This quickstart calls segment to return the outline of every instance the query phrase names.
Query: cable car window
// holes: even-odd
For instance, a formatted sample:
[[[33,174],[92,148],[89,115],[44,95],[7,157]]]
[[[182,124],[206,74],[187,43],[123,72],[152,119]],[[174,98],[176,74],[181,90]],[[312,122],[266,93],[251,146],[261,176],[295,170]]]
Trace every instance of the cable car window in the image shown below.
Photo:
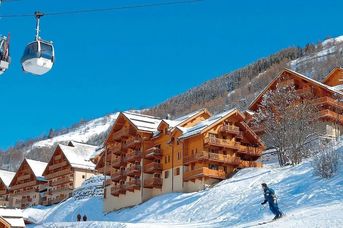
[[[51,45],[50,44],[42,43],[41,41],[40,45],[41,43],[41,57],[49,59],[52,59],[53,55],[53,50]]]
[[[25,49],[22,59],[22,61],[24,61],[31,58],[37,58],[39,57],[38,48],[38,43],[36,42],[29,44]]]

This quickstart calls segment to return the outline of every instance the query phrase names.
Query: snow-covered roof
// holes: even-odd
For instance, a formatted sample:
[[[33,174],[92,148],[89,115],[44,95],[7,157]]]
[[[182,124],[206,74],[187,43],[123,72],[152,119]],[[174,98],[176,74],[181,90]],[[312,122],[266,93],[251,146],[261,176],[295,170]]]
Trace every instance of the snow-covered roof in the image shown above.
[[[184,133],[178,138],[180,139],[187,138],[194,135],[201,133],[201,131],[218,121],[229,114],[237,110],[238,109],[234,108],[214,115],[208,119],[205,120],[200,122],[192,127],[188,128],[178,127],[177,128],[181,130]]]
[[[25,159],[34,173],[37,179],[42,180],[46,179],[42,175],[44,171],[48,163],[34,160],[29,159]]]
[[[6,221],[6,222],[10,224],[11,227],[25,227],[25,223],[24,223],[22,210],[18,209],[12,209],[4,208],[0,208],[0,217]]]
[[[12,172],[4,170],[0,170],[0,178],[2,181],[6,186],[7,187],[9,186],[11,182],[15,175],[15,172]]]
[[[339,85],[332,87],[334,90],[338,91],[342,91],[343,89],[343,84]]]
[[[94,152],[90,157],[91,159],[94,158],[102,153],[105,149],[105,147],[100,147],[102,148],[97,148]]]
[[[95,149],[90,147],[86,147],[82,146],[83,147],[74,146],[76,147],[61,145],[63,144],[59,144],[59,146],[63,152],[69,162],[73,168],[90,169],[95,169],[95,164],[93,164],[90,160],[91,157],[95,151]]]
[[[195,116],[204,111],[204,109],[200,109],[200,110],[195,111],[179,117],[173,120],[172,119],[172,124],[173,122],[177,124],[175,126],[182,123],[187,120]]]
[[[139,130],[145,131],[152,132],[156,131],[158,126],[161,121],[161,119],[157,117],[146,115],[140,114],[138,113],[126,112],[121,113],[130,120],[137,128]]]

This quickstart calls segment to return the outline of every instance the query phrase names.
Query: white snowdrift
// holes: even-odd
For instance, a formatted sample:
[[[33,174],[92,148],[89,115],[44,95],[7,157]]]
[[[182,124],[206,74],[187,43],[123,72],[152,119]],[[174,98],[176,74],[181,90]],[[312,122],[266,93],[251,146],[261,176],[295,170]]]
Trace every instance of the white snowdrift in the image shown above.
[[[24,215],[42,226],[55,227],[67,227],[80,226],[80,223],[75,223],[77,214],[87,215],[89,222],[82,223],[82,227],[188,227],[254,227],[260,222],[272,220],[273,216],[267,207],[259,205],[263,200],[261,185],[262,181],[267,183],[277,192],[280,208],[287,215],[279,220],[261,227],[342,227],[343,221],[343,171],[341,166],[337,176],[331,179],[325,180],[315,177],[309,160],[297,166],[293,167],[275,168],[275,164],[268,165],[264,168],[250,168],[239,171],[233,178],[224,181],[211,188],[195,193],[172,193],[159,196],[132,208],[124,209],[104,215],[102,211],[103,206],[102,197],[94,197],[77,200],[72,198],[56,206],[31,208],[24,211]],[[342,155],[343,147],[338,149]]]

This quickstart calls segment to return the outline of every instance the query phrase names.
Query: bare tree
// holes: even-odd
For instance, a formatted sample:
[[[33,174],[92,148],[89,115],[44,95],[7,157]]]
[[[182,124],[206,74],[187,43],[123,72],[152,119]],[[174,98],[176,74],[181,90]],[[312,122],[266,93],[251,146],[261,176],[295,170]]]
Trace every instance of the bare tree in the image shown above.
[[[316,153],[312,163],[316,175],[317,175],[323,178],[330,178],[334,176],[337,171],[340,161],[340,157],[338,153],[331,144],[327,144],[325,145],[321,145],[316,151]]]
[[[311,103],[309,99],[304,99],[298,95],[293,85],[284,85],[278,84],[274,90],[270,90],[263,96],[261,104],[254,118],[254,125],[256,126],[263,127],[264,133],[262,137],[267,146],[276,149],[280,166],[283,166],[288,163],[295,164],[301,163],[302,159],[309,156],[309,147],[312,146],[314,141],[318,139],[322,134],[322,128],[320,123],[316,118],[316,112],[318,111],[315,106]]]

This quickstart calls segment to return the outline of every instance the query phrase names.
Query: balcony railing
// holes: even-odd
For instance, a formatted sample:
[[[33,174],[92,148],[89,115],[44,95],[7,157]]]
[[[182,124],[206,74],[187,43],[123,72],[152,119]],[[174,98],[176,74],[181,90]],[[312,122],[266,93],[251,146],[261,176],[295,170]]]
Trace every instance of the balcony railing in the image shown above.
[[[5,195],[7,192],[7,190],[0,190],[0,195]]]
[[[66,191],[68,191],[68,192],[73,190],[73,186],[69,185],[65,186],[59,186],[56,188],[51,188],[48,190],[48,194],[50,195],[54,195],[54,194]]]
[[[114,143],[116,144],[111,144],[107,146],[107,148],[110,152],[111,153],[118,155],[122,154],[122,144],[120,143]]]
[[[140,151],[129,149],[128,153],[126,155],[126,160],[129,162],[133,162],[140,161],[141,157],[142,159],[142,155],[141,151]]]
[[[115,182],[119,182],[120,180],[124,180],[126,179],[126,175],[125,171],[121,170],[116,172],[111,176],[112,181]]]
[[[126,148],[130,148],[138,145],[141,143],[141,139],[140,138],[132,137],[128,139],[127,138],[125,146]]]
[[[119,196],[121,194],[125,194],[126,192],[126,185],[124,184],[122,185],[116,185],[112,187],[111,188],[111,194],[115,196]]]
[[[204,139],[204,143],[212,146],[223,147],[233,149],[238,149],[238,148],[240,144],[234,141],[226,139],[222,139],[214,137],[208,137]]]
[[[126,174],[127,172],[127,175],[132,177],[137,176],[139,176],[141,173],[141,166],[139,165],[134,165],[128,168]]]
[[[225,155],[216,153],[214,153],[203,151],[204,152],[199,152],[189,156],[185,156],[184,159],[184,164],[188,164],[191,163],[204,161],[207,162],[213,162],[225,164],[236,165],[238,166],[240,164],[240,160],[238,157],[234,157],[229,155]]]
[[[277,87],[277,88],[281,88],[290,86],[294,85],[295,81],[294,83],[294,79],[287,79],[289,80],[285,80],[278,82]]]
[[[127,163],[126,159],[123,157],[116,157],[118,158],[114,158],[112,162],[112,166],[115,168],[125,167]]]
[[[159,163],[155,162],[151,162],[151,163],[144,165],[144,172],[147,173],[151,174],[156,173],[160,173],[162,170],[162,165]]]
[[[309,96],[313,95],[312,88],[310,87],[306,87],[296,90],[297,95],[300,96]]]
[[[141,185],[141,181],[139,180],[132,180],[134,181],[129,181],[126,186],[127,190],[129,191],[140,190]]]
[[[260,167],[258,168],[262,167],[262,163],[261,162],[251,161],[241,161],[241,162],[239,166],[241,168],[256,167]]]
[[[248,146],[240,145],[239,150],[236,152],[242,154],[246,154],[252,156],[258,157],[262,155],[262,151],[263,151],[261,148]]]
[[[193,180],[198,178],[207,177],[217,179],[226,179],[226,175],[224,171],[220,170],[214,170],[204,167],[193,170],[187,171],[186,171],[183,176],[184,181],[186,181]]]
[[[238,135],[240,132],[239,127],[232,125],[224,125],[220,127],[219,130],[221,132],[231,134]]]
[[[25,174],[27,175],[22,175],[18,177],[17,178],[18,181],[26,180],[31,178],[31,175],[29,174]]]
[[[312,100],[313,104],[318,105],[323,105],[321,106],[328,105],[336,108],[343,109],[343,103],[336,100],[336,99],[326,96],[324,97],[323,97]]]
[[[66,175],[71,174],[73,173],[71,168],[66,168],[68,169],[64,169],[60,171],[55,172],[48,174],[45,176],[47,180],[48,179],[52,179],[57,177]]]
[[[117,131],[112,134],[112,139],[117,140],[121,138],[121,137],[128,136],[129,134],[129,129],[127,128],[123,128]]]
[[[58,163],[51,165],[50,165],[48,169],[50,170],[54,170],[61,167],[67,166],[68,162],[67,164],[67,161],[63,161],[63,162]]]
[[[159,159],[163,156],[162,155],[161,149],[160,149],[157,147],[153,147],[148,149],[147,149],[144,154],[144,158],[149,159]]]
[[[342,123],[343,123],[343,115],[341,115],[333,111],[329,110],[325,109],[327,110],[323,110],[319,112],[319,118],[325,118],[333,120],[331,121],[336,121]]]
[[[144,180],[144,187],[147,188],[162,188],[162,178],[154,177],[152,178],[151,178]]]
[[[30,187],[35,186],[37,182],[36,181],[35,179],[34,181],[30,181],[25,183],[15,185],[11,187],[11,191],[12,190],[22,189],[26,187]]]
[[[52,181],[50,185],[50,186],[54,186],[63,184],[71,182],[75,181],[73,180],[75,179],[71,176],[65,176],[55,181]]]

